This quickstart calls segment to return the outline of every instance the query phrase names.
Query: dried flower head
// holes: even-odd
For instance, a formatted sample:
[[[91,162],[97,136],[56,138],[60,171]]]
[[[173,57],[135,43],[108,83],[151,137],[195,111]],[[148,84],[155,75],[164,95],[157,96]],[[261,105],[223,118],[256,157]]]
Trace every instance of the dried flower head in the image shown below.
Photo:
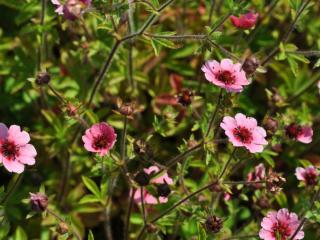
[[[263,126],[266,130],[268,134],[272,135],[277,131],[278,127],[278,123],[274,118],[270,117],[266,118],[263,124]]]
[[[147,157],[151,157],[152,155],[152,151],[149,144],[143,140],[139,139],[135,140],[133,145],[134,149],[134,152],[138,155],[146,155]]]
[[[51,79],[51,75],[50,77],[49,73],[45,72],[40,72],[36,77],[35,83],[40,86],[45,85],[49,83]]]
[[[30,200],[31,208],[32,210],[37,212],[41,212],[46,210],[48,205],[48,197],[44,194],[39,192],[37,193],[29,193],[30,195]]]
[[[270,169],[266,179],[266,186],[269,191],[272,192],[276,193],[281,191],[282,190],[281,186],[286,182],[286,179],[285,178],[281,176],[281,174],[275,172]]]
[[[179,103],[184,106],[189,106],[192,102],[192,97],[194,96],[193,92],[187,89],[183,89],[178,95],[177,97],[178,99],[178,103]]]
[[[217,233],[222,229],[223,225],[223,220],[220,218],[214,215],[210,216],[208,216],[205,222],[205,228],[208,233]]]
[[[158,185],[157,186],[157,193],[159,197],[168,197],[171,192],[171,190],[168,184],[167,183],[163,183]]]
[[[60,234],[62,235],[66,234],[69,230],[69,229],[68,225],[64,222],[60,222],[56,227],[56,231]]]

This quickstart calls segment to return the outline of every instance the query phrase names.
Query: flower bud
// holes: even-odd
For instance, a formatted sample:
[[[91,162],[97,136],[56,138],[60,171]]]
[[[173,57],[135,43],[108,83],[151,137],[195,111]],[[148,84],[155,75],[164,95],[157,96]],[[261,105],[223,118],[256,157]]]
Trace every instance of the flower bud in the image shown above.
[[[35,83],[40,86],[45,85],[49,83],[51,79],[51,76],[46,72],[42,72],[38,73],[38,74],[36,78]]]
[[[223,226],[223,222],[221,218],[218,217],[213,215],[214,216],[208,216],[205,223],[205,227],[208,233],[217,233],[221,230]]]
[[[278,127],[278,122],[274,119],[270,117],[268,117],[264,122],[263,126],[266,130],[266,131],[272,135],[277,131]]]
[[[247,73],[245,74],[250,75],[254,73],[259,66],[259,62],[257,58],[253,56],[249,56],[251,57],[247,57],[244,62],[242,66],[242,69]]]
[[[163,197],[168,197],[171,192],[171,190],[168,184],[166,183],[162,183],[164,184],[157,185],[157,190],[158,196]]]
[[[77,107],[71,103],[68,103],[66,106],[66,111],[68,115],[69,116],[71,117],[77,115]]]
[[[48,205],[48,197],[42,193],[37,192],[39,193],[28,193],[30,194],[30,198],[31,208],[32,210],[37,212],[41,212],[46,210]]]
[[[141,171],[137,173],[134,178],[135,182],[138,182],[136,183],[140,186],[146,186],[148,185],[150,181],[150,177],[149,174],[148,174],[143,171]]]
[[[68,225],[64,222],[60,222],[56,227],[56,231],[60,234],[63,235],[67,233],[69,229]]]
[[[178,99],[178,103],[179,103],[184,106],[187,106],[191,104],[192,102],[193,93],[189,90],[187,89],[182,90],[179,94],[177,98]]]
[[[216,182],[213,182],[211,186],[208,188],[211,192],[222,192],[223,190],[223,189],[219,181],[214,181]]]

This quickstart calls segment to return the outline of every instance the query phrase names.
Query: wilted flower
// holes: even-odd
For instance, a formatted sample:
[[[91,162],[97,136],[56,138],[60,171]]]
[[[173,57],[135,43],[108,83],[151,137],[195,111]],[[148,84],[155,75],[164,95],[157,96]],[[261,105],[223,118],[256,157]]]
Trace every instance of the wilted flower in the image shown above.
[[[117,136],[114,130],[111,126],[104,122],[100,122],[102,123],[95,124],[90,128],[86,130],[85,135],[82,136],[82,141],[83,139],[85,149],[91,152],[95,152],[102,156],[106,155],[109,151],[114,145],[116,141]]]
[[[245,14],[238,16],[240,17],[232,16],[230,17],[232,24],[236,27],[242,29],[249,29],[255,26],[259,15],[258,13],[250,12]]]
[[[140,139],[136,139],[138,140],[135,140],[133,145],[134,149],[134,152],[138,155],[146,155],[147,157],[151,157],[152,155],[152,151],[150,147],[147,142],[144,141]]]
[[[212,216],[208,216],[205,223],[205,229],[206,229],[208,233],[217,233],[222,229],[223,225],[223,220],[220,218],[214,215]]]
[[[56,227],[56,231],[60,234],[62,235],[66,234],[69,230],[69,229],[68,225],[64,222],[60,222]]]
[[[306,144],[312,142],[313,133],[313,129],[311,127],[307,126],[302,126],[298,124],[293,123],[285,127],[285,129],[286,135],[290,138]]]
[[[30,195],[30,199],[31,207],[33,211],[41,212],[46,210],[48,205],[48,197],[44,194],[39,192],[37,193],[29,193]]]
[[[259,62],[257,58],[253,56],[249,56],[251,57],[247,57],[244,62],[242,66],[242,68],[246,73],[246,74],[250,75],[254,73],[259,66]]]
[[[206,79],[210,82],[220,87],[225,89],[230,92],[240,92],[243,90],[243,86],[251,84],[246,77],[245,71],[241,69],[241,64],[239,63],[233,64],[232,60],[228,59],[223,59],[220,63],[214,60],[206,62],[202,67],[202,70],[205,74]]]
[[[9,129],[2,123],[0,123],[0,161],[9,172],[19,173],[23,172],[25,167],[24,164],[31,165],[35,165],[35,158],[37,154],[36,150],[33,145],[29,144],[30,138],[29,134],[25,131],[21,131],[20,126],[14,125],[10,125]]]
[[[271,192],[275,192],[276,193],[282,190],[281,186],[286,182],[286,179],[283,177],[278,173],[274,172],[271,170],[270,169],[266,179],[266,185],[267,189]]]
[[[145,204],[151,204],[166,203],[168,200],[168,198],[163,196],[161,196],[158,198],[155,197],[151,194],[144,188],[143,191],[143,200]],[[169,177],[167,173],[165,173],[160,176],[155,177],[157,178],[152,178],[150,181],[150,183],[158,184],[159,185],[166,184],[171,185],[173,184],[173,180]],[[152,166],[144,169],[144,172],[149,175],[151,176],[159,171],[159,168],[156,166]],[[137,190],[134,195],[134,201],[140,204],[141,202],[141,191]]]
[[[178,103],[179,103],[184,106],[187,106],[191,104],[192,102],[193,92],[189,91],[191,90],[185,89],[181,91],[178,95]]]
[[[267,216],[262,219],[261,225],[261,229],[259,233],[259,237],[264,240],[286,240],[291,238],[299,226],[300,222],[297,215],[294,213],[289,213],[288,209],[282,208],[278,212],[274,211],[268,212]],[[298,240],[304,238],[304,233],[301,229],[296,235],[293,240]]]
[[[51,1],[56,7],[56,8],[55,12],[59,14],[60,15],[62,15],[67,19],[72,21],[80,17],[85,11],[85,10],[89,8],[91,4],[91,0],[66,0],[66,2],[64,4],[62,3],[58,0],[51,0]]]
[[[318,179],[319,173],[316,167],[312,166],[308,166],[310,167],[304,168],[300,167],[296,168],[296,170],[295,174],[298,180],[305,182],[306,185],[314,185],[317,183]]]
[[[45,85],[49,83],[51,79],[51,76],[46,72],[40,72],[36,77],[35,83],[40,86],[43,85]]]
[[[246,115],[239,113],[233,118],[229,116],[224,117],[222,122],[220,125],[225,131],[225,133],[228,137],[230,142],[236,147],[244,147],[250,151],[251,153],[262,152],[264,147],[268,143],[265,139],[266,135],[266,131],[261,127],[257,126],[257,121],[253,118],[244,116]]]
[[[265,179],[266,171],[265,167],[263,163],[261,163],[255,167],[255,171],[254,172],[250,172],[247,177],[247,181],[261,181]],[[257,188],[261,187],[261,184],[258,183],[253,185]]]

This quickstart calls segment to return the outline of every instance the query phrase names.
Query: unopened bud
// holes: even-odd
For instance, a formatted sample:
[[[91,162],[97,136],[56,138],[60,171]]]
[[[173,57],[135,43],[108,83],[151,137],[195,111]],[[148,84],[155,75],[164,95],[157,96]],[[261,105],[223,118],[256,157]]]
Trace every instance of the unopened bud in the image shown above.
[[[276,193],[281,191],[282,189],[281,187],[286,181],[287,180],[278,173],[274,172],[271,170],[270,170],[268,175],[266,179],[266,186],[269,191],[272,192]]]
[[[41,212],[46,210],[48,205],[48,198],[45,194],[41,193],[37,192],[39,193],[28,193],[30,194],[30,198],[31,208],[32,210],[37,212]]]
[[[190,105],[192,102],[193,93],[189,90],[187,89],[183,89],[185,90],[182,90],[180,94],[179,94],[177,98],[178,98],[178,101],[181,105],[186,106]]]
[[[150,177],[149,174],[148,174],[143,171],[141,171],[137,173],[134,178],[135,182],[137,182],[139,186],[146,186],[148,185],[150,181]]]
[[[265,121],[263,125],[265,129],[266,129],[268,133],[273,134],[277,131],[278,127],[278,122],[274,119],[270,117],[268,117]]]
[[[133,104],[129,103],[125,103],[127,104],[122,104],[124,105],[120,106],[119,111],[122,115],[127,116],[131,116],[134,112],[134,108]]]
[[[163,197],[168,197],[171,192],[171,190],[168,184],[166,183],[162,183],[164,184],[157,185],[157,190],[158,196]]]
[[[252,56],[248,57],[247,57],[244,62],[242,66],[242,69],[247,73],[245,74],[250,75],[254,73],[259,66],[259,62],[256,57]]]

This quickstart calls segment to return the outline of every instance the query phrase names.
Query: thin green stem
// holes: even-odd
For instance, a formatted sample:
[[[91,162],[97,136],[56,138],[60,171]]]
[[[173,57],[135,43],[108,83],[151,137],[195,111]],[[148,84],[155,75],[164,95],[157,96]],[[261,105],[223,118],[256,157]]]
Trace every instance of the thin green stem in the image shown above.
[[[130,219],[131,215],[134,202],[134,197],[136,190],[133,188],[131,188],[131,195],[129,201],[128,208],[126,216],[126,220],[124,228],[124,240],[128,240],[129,238],[130,221]]]
[[[206,132],[205,137],[209,137],[208,136],[213,125],[215,121],[216,116],[219,109],[223,93],[223,89],[221,87],[221,89],[218,96],[217,100],[217,104],[216,104],[214,112],[213,112],[209,123],[208,128]]]
[[[220,181],[223,177],[229,165],[234,157],[235,151],[236,153],[236,148],[234,148],[234,149],[230,155],[229,158],[225,164],[218,177],[218,178]]]
[[[126,116],[124,116],[124,120],[123,121],[124,124],[121,140],[120,150],[121,154],[121,160],[123,161],[125,169],[127,172],[126,159],[126,140],[127,130],[127,126],[128,120]]]
[[[10,197],[14,192],[19,184],[23,176],[23,174],[19,174],[16,178],[11,186],[8,187],[10,187],[5,193],[4,197],[1,199],[0,204],[1,205],[5,205]]]
[[[143,219],[145,227],[147,223],[146,215],[145,206],[144,200],[143,187],[142,188],[141,186],[140,191],[141,204]]]

